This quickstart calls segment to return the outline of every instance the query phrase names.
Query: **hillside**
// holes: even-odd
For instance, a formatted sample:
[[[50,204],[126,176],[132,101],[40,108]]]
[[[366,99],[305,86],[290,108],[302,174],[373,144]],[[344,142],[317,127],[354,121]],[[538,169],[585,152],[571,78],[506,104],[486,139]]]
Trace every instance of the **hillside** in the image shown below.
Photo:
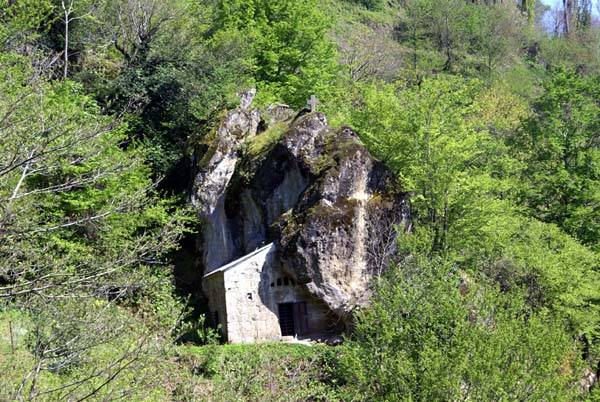
[[[589,0],[566,0],[549,5],[531,0],[0,0],[0,355],[0,400],[373,401],[600,400],[600,6]]]

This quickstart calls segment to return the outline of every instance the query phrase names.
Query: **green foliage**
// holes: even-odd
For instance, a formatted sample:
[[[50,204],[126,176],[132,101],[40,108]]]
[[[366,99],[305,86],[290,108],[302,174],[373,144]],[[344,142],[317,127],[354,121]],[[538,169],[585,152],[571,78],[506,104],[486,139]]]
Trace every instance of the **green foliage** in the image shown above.
[[[252,157],[256,157],[266,152],[270,149],[280,140],[288,126],[286,123],[276,123],[276,124],[268,128],[265,132],[261,133],[255,137],[250,140],[248,146],[248,151]]]
[[[347,0],[347,1],[358,4],[370,10],[382,10],[385,6],[387,1],[383,0]]]
[[[194,347],[184,347],[177,350],[183,370],[190,370],[194,374],[177,387],[175,394],[181,400],[186,398],[196,400],[210,399],[217,401],[246,400],[275,401],[304,400],[322,400],[333,401],[342,400],[337,388],[337,377],[331,364],[335,362],[334,351],[325,346],[314,346],[287,344],[272,344],[267,343],[252,345],[233,345]]]
[[[416,258],[389,272],[387,277],[380,282],[371,305],[358,313],[355,332],[343,348],[341,363],[350,385],[360,396],[357,400],[405,401],[478,400],[572,400],[576,391],[571,384],[578,371],[577,354],[572,341],[557,322],[544,313],[533,313],[517,293],[501,294],[492,288],[474,285],[452,267],[435,260],[426,261]]]
[[[458,245],[470,238],[479,236],[475,224],[511,207],[501,200],[495,201],[491,198],[500,193],[510,194],[512,187],[511,176],[519,166],[508,156],[504,145],[490,135],[479,119],[481,108],[476,99],[480,86],[479,82],[450,77],[439,78],[425,80],[421,86],[401,89],[398,93],[393,86],[368,86],[364,88],[362,107],[352,113],[351,120],[365,143],[373,153],[396,171],[404,189],[413,193],[412,203],[415,215],[419,222],[432,231],[432,251],[443,251],[451,248],[460,249]]]
[[[217,328],[210,327],[206,319],[206,315],[202,314],[194,325],[195,335],[198,339],[201,345],[217,345],[220,341],[220,334],[222,330],[221,324],[218,324]]]
[[[326,95],[335,73],[334,46],[326,36],[326,32],[330,25],[325,15],[319,11],[316,0],[300,2],[289,0],[274,2],[263,0],[220,0],[217,5],[214,29],[218,32],[220,41],[242,36],[251,50],[243,62],[247,64],[263,101],[282,100],[296,107],[303,106],[311,94]]]
[[[600,277],[596,269],[599,263],[597,255],[560,230],[556,226],[518,217],[504,216],[491,220],[485,229],[481,249],[473,248],[473,253],[490,256],[483,269],[487,275],[506,288],[523,287],[527,291],[528,301],[532,306],[539,308],[549,308],[556,317],[567,324],[567,328],[575,335],[580,336],[585,335],[596,344],[600,329],[598,295],[600,288]]]
[[[0,368],[4,374],[0,379],[0,399],[5,400],[33,399],[43,401],[55,401],[58,396],[74,399],[88,398],[103,399],[113,399],[120,395],[126,394],[134,400],[164,400],[170,397],[166,389],[160,385],[164,372],[176,369],[170,361],[164,359],[165,340],[154,337],[144,325],[144,321],[112,306],[95,300],[79,301],[64,302],[60,307],[61,314],[57,316],[53,309],[56,305],[44,306],[30,315],[10,310],[0,312]],[[72,341],[77,348],[64,348],[64,341]],[[111,328],[111,337],[105,337],[107,327]],[[39,357],[42,353],[46,355],[42,363]],[[27,381],[33,377],[36,381]]]
[[[526,13],[528,20],[528,21],[532,29],[534,26],[536,15],[536,1],[534,0],[521,0],[519,5],[521,10]]]
[[[122,149],[125,128],[109,116],[102,116],[94,101],[83,94],[79,85],[69,81],[49,81],[35,71],[29,59],[11,54],[0,54],[1,90],[5,96],[0,100],[0,130],[3,140],[0,146],[0,197],[3,201],[0,216],[2,235],[0,239],[0,308],[19,313],[27,340],[23,347],[24,360],[5,390],[15,399],[55,398],[57,391],[83,398],[87,392],[108,395],[127,382],[128,369],[147,365],[151,355],[165,347],[182,309],[181,302],[174,297],[166,258],[183,232],[187,214],[176,209],[172,200],[160,197],[153,189],[149,168],[144,165],[144,149],[132,146]],[[133,389],[151,394],[156,391],[142,379],[132,382]],[[116,387],[102,385],[115,380]]]
[[[597,133],[600,128],[600,108],[597,101],[600,95],[600,81],[596,78],[585,78],[572,71],[559,69],[553,72],[550,79],[544,84],[545,92],[533,105],[535,114],[525,122],[522,130],[508,141],[514,149],[517,156],[527,164],[522,176],[523,186],[521,193],[522,201],[536,218],[557,224],[586,244],[597,248],[600,235],[600,211],[597,206],[600,199],[600,152],[598,145]]]
[[[87,20],[78,20],[71,33],[72,41],[80,46],[78,61],[73,67],[71,77],[84,84],[86,91],[95,98],[105,111],[117,114],[128,113],[126,119],[130,130],[127,134],[130,141],[143,141],[147,149],[146,157],[151,166],[154,177],[166,177],[160,188],[179,193],[186,185],[187,176],[182,177],[176,172],[186,160],[187,136],[198,135],[202,130],[200,121],[208,118],[215,109],[223,106],[223,99],[234,90],[225,86],[239,82],[234,79],[238,72],[220,56],[218,49],[208,49],[201,37],[206,27],[204,20],[206,12],[197,4],[182,0],[165,3],[154,0],[130,0],[122,2],[102,1],[93,8]]]
[[[368,85],[363,87],[361,107],[350,114],[353,123],[372,152],[396,170],[402,187],[412,193],[411,202],[415,226],[410,242],[419,245],[408,253],[414,256],[427,256],[453,262],[479,281],[491,280],[504,290],[523,289],[528,307],[538,311],[549,311],[549,319],[559,320],[573,337],[585,336],[591,343],[595,356],[598,352],[600,278],[597,271],[598,256],[555,226],[526,218],[523,209],[517,206],[520,191],[535,176],[527,171],[544,165],[513,157],[513,149],[504,142],[520,127],[520,119],[530,118],[525,106],[509,92],[494,88],[487,89],[478,82],[446,77],[425,80],[420,86],[396,89],[388,85]],[[537,141],[538,145],[548,152],[547,146]]]
[[[417,77],[437,71],[451,72],[460,71],[469,75],[482,75],[489,76],[500,67],[507,64],[515,57],[522,43],[526,25],[525,20],[514,3],[490,4],[483,5],[478,2],[460,2],[449,0],[438,1],[426,0],[407,0],[401,11],[400,38],[410,50],[409,60],[406,67]]]
[[[16,47],[23,43],[27,43],[35,39],[39,36],[39,31],[43,31],[45,27],[45,23],[51,12],[52,8],[52,3],[48,0],[22,0],[18,1],[4,0],[0,0],[0,50],[5,50]]]
[[[544,38],[541,43],[539,54],[536,54],[536,59],[542,64],[554,68],[578,69],[588,73],[597,74],[600,70],[600,50],[593,45],[596,40],[597,34],[589,33],[579,36],[579,40],[562,37]]]
[[[0,0],[0,372],[0,399],[64,399],[203,400],[575,400],[584,365],[597,367],[600,354],[599,165],[600,98],[598,28],[591,24],[590,1],[582,1],[573,16],[571,33],[560,35],[565,23],[559,20],[552,34],[535,25],[548,16],[539,2],[424,0],[216,0],[127,0],[75,1],[69,30],[68,80],[61,81],[66,32],[60,0]],[[191,219],[181,208],[190,180],[190,159],[202,161],[201,145],[223,110],[237,105],[236,93],[254,86],[258,89],[257,105],[283,101],[299,109],[315,93],[332,123],[353,125],[372,153],[395,171],[401,189],[411,194],[412,232],[400,238],[401,265],[378,284],[372,306],[359,311],[356,330],[338,358],[336,349],[290,345],[182,347],[174,357],[167,349],[181,325],[182,301],[175,297],[170,268],[177,242]],[[282,136],[282,126],[274,126],[244,144],[250,157],[259,158]],[[213,344],[216,334],[197,324],[199,338]],[[333,154],[310,165],[315,173],[337,155]]]

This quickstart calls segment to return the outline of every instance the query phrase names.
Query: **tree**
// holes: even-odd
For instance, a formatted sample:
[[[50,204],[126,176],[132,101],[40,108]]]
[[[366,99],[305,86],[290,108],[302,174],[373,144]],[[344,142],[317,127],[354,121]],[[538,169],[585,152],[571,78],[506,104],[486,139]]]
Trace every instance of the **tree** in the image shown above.
[[[585,30],[589,29],[592,25],[592,4],[591,0],[579,0],[577,11],[577,25],[580,30]]]
[[[399,39],[411,49],[411,68],[416,78],[423,74],[419,70],[425,69],[435,73],[442,71],[446,73],[461,71],[473,76],[484,67],[488,77],[500,61],[509,62],[512,56],[516,59],[522,45],[526,23],[514,2],[476,1],[459,2],[451,1],[407,0],[401,10],[401,22],[399,26]]]
[[[575,14],[575,4],[576,0],[563,0],[563,28],[565,36],[570,36],[573,30],[573,22],[574,22],[573,18]]]
[[[411,51],[410,60],[410,69],[414,78],[418,79],[420,75],[421,64],[420,61],[421,57],[425,51],[425,40],[428,36],[427,21],[430,17],[431,11],[429,7],[421,7],[421,2],[412,0],[407,2],[404,8],[404,14],[401,18],[398,31],[400,35],[399,39],[406,42]]]
[[[592,4],[590,0],[563,0],[562,18],[563,34],[567,37],[572,37],[577,32],[585,31],[591,27],[592,8]]]
[[[439,50],[444,55],[445,59],[442,69],[447,72],[451,72],[456,60],[457,53],[466,41],[465,35],[469,26],[470,20],[468,14],[469,4],[464,2],[458,2],[447,0],[443,0],[439,2],[433,2],[427,1],[426,5],[430,10],[431,19],[429,28],[435,42]]]
[[[556,69],[545,83],[545,92],[533,106],[535,114],[525,122],[522,131],[509,139],[509,143],[513,148],[516,155],[527,164],[522,179],[521,199],[534,216],[544,221],[556,223],[584,243],[597,248],[600,234],[600,218],[598,204],[600,197],[600,173],[599,166],[600,156],[598,131],[600,127],[600,111],[597,101],[600,91],[600,84],[596,78],[585,78],[571,70]]]
[[[52,6],[49,0],[22,0],[18,1],[6,0],[0,0],[0,49],[5,50],[12,48],[20,47],[24,44],[32,41],[39,35],[39,31],[51,14]]]
[[[333,45],[326,35],[329,24],[325,15],[319,11],[315,0],[300,2],[289,0],[275,2],[264,0],[219,0],[216,10],[216,17],[213,23],[214,36],[216,40],[229,40],[240,35],[249,43],[251,53],[245,63],[249,63],[252,74],[258,88],[259,97],[272,100],[282,100],[296,107],[303,106],[311,94],[326,95],[328,88],[335,77],[335,55]]]
[[[382,10],[385,6],[385,0],[346,0],[360,5],[361,5],[370,10]]]
[[[528,21],[530,25],[530,28],[533,28],[535,23],[535,0],[520,0],[520,4],[519,5],[521,10],[526,13]]]
[[[386,162],[398,175],[404,189],[413,193],[412,204],[414,218],[418,225],[431,231],[433,253],[459,249],[458,244],[472,236],[477,237],[476,222],[510,207],[503,200],[493,201],[494,194],[501,192],[510,193],[512,186],[511,177],[516,167],[514,161],[507,157],[504,145],[494,139],[476,118],[480,108],[474,100],[479,90],[480,82],[452,77],[439,77],[432,79],[425,79],[420,86],[408,87],[398,91],[391,85],[372,85],[364,86],[359,108],[355,108],[350,118],[351,123],[374,155]]]
[[[375,80],[380,79],[388,81],[392,81],[398,77],[402,63],[402,48],[393,38],[393,33],[391,27],[377,27],[373,28],[365,25],[354,24],[349,26],[344,26],[340,32],[336,33],[336,39],[338,43],[340,62],[346,69],[351,81],[356,82]]]
[[[482,58],[489,77],[495,72],[499,64],[509,65],[511,62],[511,56],[516,59],[516,49],[521,48],[524,41],[525,22],[520,16],[517,9],[511,3],[505,4],[492,5],[487,7],[481,7],[476,12],[479,16],[475,21],[472,38],[474,39],[471,52],[478,55]]]
[[[445,77],[425,80],[418,86],[398,90],[388,85],[369,85],[363,87],[362,99],[355,103],[361,106],[353,111],[351,121],[372,153],[394,169],[405,191],[412,193],[411,204],[414,237],[421,248],[411,254],[449,261],[475,276],[475,280],[491,280],[505,288],[522,288],[531,307],[548,309],[569,328],[573,337],[586,336],[595,352],[589,363],[594,365],[598,355],[597,335],[600,328],[597,299],[600,292],[600,279],[596,270],[598,256],[552,224],[545,224],[525,217],[528,211],[517,206],[522,183],[538,176],[534,171],[543,165],[519,160],[504,142],[520,124],[519,116],[526,118],[527,114],[506,117],[497,110],[498,100],[489,96],[489,91],[506,98],[501,110],[514,101],[507,94],[503,95],[496,89],[485,90],[477,82]],[[534,142],[546,156],[552,148],[540,140]],[[552,199],[551,194],[539,196],[541,200]],[[517,146],[521,150],[530,155],[525,146]],[[516,106],[511,112],[518,113],[522,107]],[[561,91],[561,96],[572,96],[567,92]],[[544,188],[536,184],[531,189]]]
[[[71,23],[88,17],[92,12],[92,4],[86,4],[85,1],[67,0],[61,0],[61,5],[63,16],[62,21],[64,25],[64,41],[63,58],[64,62],[63,71],[63,78],[68,78],[69,58],[70,34]],[[91,9],[87,12],[83,11],[84,7]]]
[[[18,325],[27,329],[29,341],[22,376],[13,385],[11,399],[35,398],[40,395],[69,392],[80,397],[100,386],[99,390],[112,389],[108,384],[131,367],[150,349],[160,347],[158,342],[138,342],[122,332],[128,319],[121,308],[126,305],[140,312],[147,309],[144,325],[161,329],[163,339],[167,338],[177,317],[179,306],[170,293],[165,257],[176,245],[183,228],[183,217],[169,200],[160,200],[154,190],[141,148],[121,149],[126,129],[113,117],[100,115],[96,104],[82,93],[79,86],[69,81],[55,82],[47,80],[42,66],[31,67],[31,60],[11,54],[0,54],[0,87],[4,96],[0,102],[0,196],[2,200],[0,212],[0,303],[2,310],[17,313]],[[122,341],[115,354],[107,355],[100,366],[68,384],[45,383],[43,379],[63,370],[87,370],[84,362],[97,358],[102,348],[118,339]],[[163,305],[149,308],[145,301],[164,297]],[[160,307],[168,311],[162,316],[158,313]]]
[[[216,77],[212,70],[218,67],[226,71],[227,61],[218,59],[219,51],[211,53],[203,35],[206,29],[204,19],[205,7],[200,3],[194,3],[183,0],[168,3],[151,0],[130,0],[121,2],[106,1],[97,3],[92,19],[84,21],[86,30],[78,29],[74,35],[86,44],[71,78],[83,83],[85,88],[108,113],[124,114],[129,126],[129,141],[143,141],[148,149],[147,156],[155,178],[162,177],[166,179],[160,182],[161,189],[181,193],[187,185],[186,176],[181,174],[183,165],[187,162],[186,143],[188,137],[199,135],[204,128],[201,121],[209,118],[216,108],[224,107],[216,93],[220,77]]]
[[[115,30],[113,33],[113,42],[116,48],[125,59],[128,64],[137,64],[141,63],[146,59],[152,43],[155,39],[164,24],[175,17],[179,9],[158,0],[128,0],[115,4],[112,17],[116,19],[112,22],[112,26]]]
[[[421,256],[411,255],[398,267],[391,270],[379,285],[371,304],[358,313],[355,331],[344,345],[341,360],[342,371],[350,387],[361,400],[395,401],[402,400],[426,401],[449,400],[571,400],[578,394],[573,381],[578,373],[579,365],[573,342],[557,322],[548,315],[531,311],[517,292],[502,294],[492,288],[475,284],[449,264],[445,264],[438,260],[423,260]]]

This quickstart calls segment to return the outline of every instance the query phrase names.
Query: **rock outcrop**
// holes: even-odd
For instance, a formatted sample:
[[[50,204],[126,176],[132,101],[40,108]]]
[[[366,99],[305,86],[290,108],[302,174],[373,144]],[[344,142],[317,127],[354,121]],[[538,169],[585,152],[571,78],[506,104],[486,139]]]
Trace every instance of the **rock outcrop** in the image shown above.
[[[234,173],[239,157],[238,152],[240,144],[256,135],[260,117],[257,110],[248,110],[255,93],[251,92],[242,95],[242,106],[226,115],[221,125],[217,128],[209,148],[197,167],[198,171],[194,179],[191,201],[198,214],[206,226],[202,233],[203,239],[202,250],[204,271],[209,272],[232,260],[237,254],[228,227],[228,221],[225,215],[224,203],[227,187]]]
[[[243,107],[226,114],[214,135],[210,148],[198,166],[193,188],[192,201],[203,223],[200,244],[201,265],[205,274],[270,242],[277,244],[278,262],[286,272],[324,302],[338,315],[344,316],[367,297],[371,278],[378,273],[393,250],[393,236],[382,236],[408,221],[408,210],[405,196],[398,192],[393,176],[383,164],[373,158],[350,127],[336,130],[329,127],[324,113],[312,113],[296,118],[293,111],[284,105],[273,106],[261,113],[251,109],[246,96]]]

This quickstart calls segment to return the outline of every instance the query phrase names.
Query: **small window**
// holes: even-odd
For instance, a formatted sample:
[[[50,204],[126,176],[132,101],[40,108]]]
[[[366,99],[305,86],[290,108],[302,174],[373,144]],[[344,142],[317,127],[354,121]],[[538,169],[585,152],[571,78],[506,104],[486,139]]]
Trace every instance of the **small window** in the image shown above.
[[[270,287],[274,287],[275,285],[275,283],[273,282],[271,282]]]
[[[293,287],[294,285],[295,287],[296,283],[294,279],[290,279],[290,282]]]
[[[253,298],[252,293],[247,293],[247,298],[248,300],[252,300]]]
[[[288,277],[284,277],[284,284],[285,286],[289,286],[290,282],[289,284],[289,279]]]
[[[281,278],[277,278],[277,286],[282,286],[282,280]]]

